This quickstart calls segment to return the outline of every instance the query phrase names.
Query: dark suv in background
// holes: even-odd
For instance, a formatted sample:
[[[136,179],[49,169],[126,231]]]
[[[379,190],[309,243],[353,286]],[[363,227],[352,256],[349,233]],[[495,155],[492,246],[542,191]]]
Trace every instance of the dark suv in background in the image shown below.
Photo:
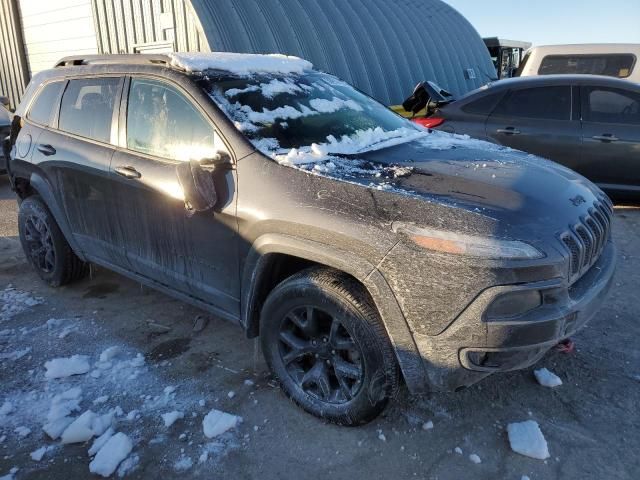
[[[354,425],[373,419],[393,395],[402,379],[412,393],[460,389],[496,372],[528,367],[542,357],[548,349],[583,326],[601,304],[612,279],[616,255],[610,237],[613,210],[609,199],[591,182],[556,164],[506,148],[419,128],[333,76],[314,71],[309,63],[291,57],[224,54],[68,58],[34,77],[20,105],[8,145],[10,179],[20,201],[20,239],[31,264],[46,283],[57,287],[82,277],[91,261],[189,302],[240,325],[250,337],[260,336],[266,360],[287,395],[309,412],[336,423]]]

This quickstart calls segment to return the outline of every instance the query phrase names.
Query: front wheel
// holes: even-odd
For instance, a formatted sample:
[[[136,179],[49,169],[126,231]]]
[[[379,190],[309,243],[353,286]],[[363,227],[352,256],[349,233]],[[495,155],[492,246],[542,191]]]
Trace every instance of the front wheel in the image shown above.
[[[20,203],[18,222],[20,239],[23,250],[29,262],[43,280],[52,287],[62,286],[85,276],[88,271],[88,264],[80,260],[73,252],[48,208],[38,196],[30,196]]]
[[[385,407],[398,388],[399,374],[394,352],[381,320],[363,287],[346,274],[323,268],[314,268],[302,272],[284,281],[273,290],[266,300],[261,317],[261,342],[266,361],[280,382],[284,392],[297,404],[311,414],[340,425],[361,425],[374,419]]]

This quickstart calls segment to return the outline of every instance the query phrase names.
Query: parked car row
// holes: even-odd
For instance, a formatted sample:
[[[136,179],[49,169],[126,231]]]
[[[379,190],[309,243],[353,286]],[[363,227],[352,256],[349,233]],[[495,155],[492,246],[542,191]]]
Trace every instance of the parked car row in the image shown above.
[[[9,135],[11,124],[12,119],[12,115],[7,108],[9,104],[9,98],[0,95],[0,174],[6,173],[6,159],[3,151],[2,144],[4,139]]]
[[[495,373],[528,367],[586,323],[600,307],[612,281],[616,254],[611,239],[612,206],[606,195],[589,180],[552,162],[490,143],[422,129],[336,77],[315,71],[310,63],[291,57],[212,53],[68,58],[33,78],[18,109],[8,145],[10,181],[18,196],[20,241],[31,266],[53,288],[83,278],[91,261],[239,324],[249,337],[260,336],[264,356],[286,395],[311,414],[339,424],[358,425],[377,417],[403,381],[412,393],[461,389]],[[576,99],[570,93],[547,106],[523,104],[570,121]],[[490,96],[495,105],[480,109],[475,96],[472,109],[489,117],[502,97]],[[529,126],[502,122],[494,128],[528,133]]]
[[[610,193],[619,194],[640,193],[640,84],[603,76],[585,75],[549,75],[508,79],[490,84],[457,100],[443,98],[432,88],[415,93],[407,103],[408,107],[415,106],[416,99],[423,99],[416,107],[420,109],[426,95],[430,101],[439,100],[427,118],[417,120],[424,125],[447,132],[463,134],[520,150],[553,160],[582,174]]]

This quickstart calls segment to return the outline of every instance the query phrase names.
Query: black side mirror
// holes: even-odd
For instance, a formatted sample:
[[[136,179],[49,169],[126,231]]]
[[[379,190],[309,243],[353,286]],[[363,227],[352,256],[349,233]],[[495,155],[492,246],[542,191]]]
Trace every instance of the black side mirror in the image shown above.
[[[6,107],[8,107],[10,103],[10,101],[8,97],[4,96],[0,96],[0,104],[1,104]]]
[[[430,98],[425,87],[425,82],[420,82],[414,89],[412,95],[405,100],[402,105],[405,111],[410,112],[415,115],[418,112],[426,108]]]
[[[180,163],[176,168],[176,174],[184,193],[185,205],[188,214],[192,215],[197,212],[204,212],[212,209],[218,204],[218,194],[215,179],[215,171],[231,167],[231,158],[229,154],[225,152],[218,152],[214,158],[198,161],[193,160],[189,162]]]

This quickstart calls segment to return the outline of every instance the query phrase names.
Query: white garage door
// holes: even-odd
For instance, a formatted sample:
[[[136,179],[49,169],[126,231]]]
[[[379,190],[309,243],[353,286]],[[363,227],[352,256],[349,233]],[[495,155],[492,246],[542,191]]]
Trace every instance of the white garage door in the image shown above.
[[[95,29],[90,0],[19,0],[20,8],[20,13],[27,58],[31,75],[45,69],[51,68],[59,59],[67,55],[84,54],[98,54]]]

